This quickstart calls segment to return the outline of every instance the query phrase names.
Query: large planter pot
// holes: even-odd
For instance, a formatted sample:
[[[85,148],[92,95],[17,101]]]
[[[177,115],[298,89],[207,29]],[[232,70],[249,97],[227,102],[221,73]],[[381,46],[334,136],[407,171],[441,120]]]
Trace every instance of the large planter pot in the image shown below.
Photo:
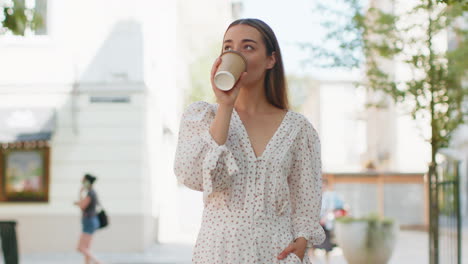
[[[338,245],[343,251],[344,256],[348,263],[349,264],[386,264],[391,257],[395,246],[398,229],[398,225],[393,221],[381,221],[362,219],[349,219],[336,222],[336,241]]]

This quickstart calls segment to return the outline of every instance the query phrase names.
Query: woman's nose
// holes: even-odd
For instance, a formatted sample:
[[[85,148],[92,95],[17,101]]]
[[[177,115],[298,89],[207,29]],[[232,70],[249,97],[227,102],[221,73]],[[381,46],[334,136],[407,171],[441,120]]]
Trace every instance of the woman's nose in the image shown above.
[[[241,52],[241,48],[240,45],[234,45],[229,49],[232,51]]]

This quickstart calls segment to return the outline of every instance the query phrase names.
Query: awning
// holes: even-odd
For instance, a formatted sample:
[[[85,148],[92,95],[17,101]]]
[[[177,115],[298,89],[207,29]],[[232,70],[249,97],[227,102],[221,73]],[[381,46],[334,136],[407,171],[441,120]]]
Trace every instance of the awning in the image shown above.
[[[23,108],[19,109],[5,108],[0,108],[0,143],[7,143],[23,141],[29,141],[50,140],[56,125],[56,118],[55,109],[49,108]]]

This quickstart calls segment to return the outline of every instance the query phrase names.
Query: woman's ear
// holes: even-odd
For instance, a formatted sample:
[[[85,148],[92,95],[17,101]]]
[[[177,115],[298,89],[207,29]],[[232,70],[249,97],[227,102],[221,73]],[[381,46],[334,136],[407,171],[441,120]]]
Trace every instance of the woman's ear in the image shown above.
[[[268,55],[267,69],[271,69],[275,66],[276,62],[276,52],[272,52],[272,53],[269,57]]]

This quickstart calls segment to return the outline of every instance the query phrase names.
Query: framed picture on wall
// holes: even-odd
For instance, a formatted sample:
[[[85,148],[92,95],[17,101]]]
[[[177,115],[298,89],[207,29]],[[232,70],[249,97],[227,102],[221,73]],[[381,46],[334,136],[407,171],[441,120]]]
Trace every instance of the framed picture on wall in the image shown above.
[[[7,149],[3,150],[2,173],[2,183],[4,200],[9,201],[40,202],[48,201],[48,148],[42,148],[40,149]]]

